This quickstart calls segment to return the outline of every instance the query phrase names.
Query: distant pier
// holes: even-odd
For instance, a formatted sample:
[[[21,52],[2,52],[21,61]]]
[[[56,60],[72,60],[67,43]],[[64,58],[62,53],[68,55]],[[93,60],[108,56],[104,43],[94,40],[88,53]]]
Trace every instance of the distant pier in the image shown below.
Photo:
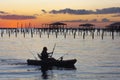
[[[37,35],[41,38],[43,37],[41,36],[47,35],[48,38],[50,38],[50,36],[55,35],[56,39],[57,38],[61,35],[65,38],[67,38],[68,35],[72,35],[74,39],[78,36],[80,36],[80,38],[86,39],[87,36],[91,36],[91,39],[93,39],[97,36],[98,36],[102,39],[104,39],[105,36],[111,36],[111,39],[114,39],[116,35],[117,36],[120,36],[120,29],[116,29],[102,28],[91,28],[87,29],[83,28],[56,28],[58,29],[54,28],[0,28],[0,34],[1,38],[5,36],[3,35],[8,35],[10,37],[14,35],[17,39],[18,35],[23,35],[24,38],[27,36],[25,35],[29,36],[27,35],[31,36],[32,39],[35,35]]]

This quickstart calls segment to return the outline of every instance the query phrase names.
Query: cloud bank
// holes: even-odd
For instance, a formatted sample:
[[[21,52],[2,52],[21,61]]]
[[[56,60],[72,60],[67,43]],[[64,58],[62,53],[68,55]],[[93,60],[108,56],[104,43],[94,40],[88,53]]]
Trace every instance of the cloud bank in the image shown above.
[[[7,12],[1,11],[0,10],[0,14],[9,14]]]
[[[120,7],[112,7],[110,8],[96,9],[95,11],[91,10],[80,9],[76,9],[78,10],[68,8],[59,10],[53,10],[49,11],[49,13],[54,14],[72,14],[77,15],[90,14],[107,14],[120,13]]]
[[[120,13],[118,14],[111,16],[113,17],[120,17]]]
[[[34,16],[22,15],[18,15],[14,14],[16,15],[12,15],[8,14],[10,15],[0,15],[0,19],[4,19],[13,20],[23,20],[32,19],[36,19],[36,17]]]
[[[32,19],[36,19],[36,15],[24,15],[12,14],[5,11],[0,11],[0,19],[13,20],[23,20]]]
[[[86,20],[81,19],[75,20],[68,20],[58,21],[61,22],[110,22],[110,20],[106,18],[102,18],[104,19],[101,19],[101,21],[96,20],[98,19]]]
[[[109,22],[110,20],[106,18],[104,18],[100,21],[105,22]]]
[[[47,13],[47,11],[43,9],[41,10],[43,13]]]
[[[77,14],[75,15],[84,14],[90,14],[95,13],[91,10],[84,10],[86,9],[79,10],[75,10],[68,8],[60,10],[52,10],[48,13],[55,14]]]

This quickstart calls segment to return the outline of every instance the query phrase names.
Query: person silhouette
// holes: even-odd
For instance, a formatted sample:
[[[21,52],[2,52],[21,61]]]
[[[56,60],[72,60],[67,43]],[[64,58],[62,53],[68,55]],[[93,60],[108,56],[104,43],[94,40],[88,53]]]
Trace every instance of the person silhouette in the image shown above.
[[[48,50],[47,47],[43,47],[43,49],[40,56],[40,54],[38,54],[38,57],[42,60],[48,60],[49,57],[52,57],[53,52],[48,53],[47,50]],[[51,55],[50,56],[50,54],[51,54]]]

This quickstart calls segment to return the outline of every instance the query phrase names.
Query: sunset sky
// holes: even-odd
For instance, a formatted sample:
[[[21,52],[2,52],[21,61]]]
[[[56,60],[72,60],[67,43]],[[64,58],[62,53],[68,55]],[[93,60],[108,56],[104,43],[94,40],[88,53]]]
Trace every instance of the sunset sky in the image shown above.
[[[75,26],[76,26],[81,23],[93,23],[97,24],[97,26],[103,26],[103,22],[105,26],[106,25],[113,22],[118,21],[120,21],[120,0],[0,0],[0,27],[16,27],[18,24],[19,28],[21,26],[28,26],[30,22],[31,24],[31,26],[40,27],[41,27],[42,24],[47,24],[55,22],[59,22],[59,21],[70,24],[70,25]],[[99,23],[101,25],[98,25]]]

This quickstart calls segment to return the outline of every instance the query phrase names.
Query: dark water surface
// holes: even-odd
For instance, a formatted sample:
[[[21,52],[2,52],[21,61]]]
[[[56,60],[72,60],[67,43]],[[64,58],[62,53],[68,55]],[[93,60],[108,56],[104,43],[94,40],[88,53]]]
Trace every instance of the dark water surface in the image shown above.
[[[52,36],[49,38],[48,39],[46,34],[46,36],[42,36],[42,38],[39,38],[39,36],[34,36],[34,38],[29,37],[31,36],[26,36],[26,38],[22,38],[24,37],[20,35],[16,38],[13,36],[12,35],[9,39],[8,35],[6,35],[2,38],[0,38],[0,80],[41,80],[43,79],[41,71],[39,66],[29,66],[26,64],[26,60],[30,58],[30,59],[34,59],[33,54],[32,56],[31,52],[36,56],[37,53],[41,52],[42,48],[42,47],[46,46],[48,47],[48,51],[52,51],[53,47],[55,43],[57,44],[53,56],[57,59],[61,56],[65,55],[64,56],[64,59],[72,59],[76,58],[77,59],[77,63],[75,65],[77,69],[76,70],[58,69],[48,70],[47,75],[48,73],[48,79],[46,80],[119,80],[120,78],[120,37],[118,36],[117,35],[113,41],[110,36],[106,36],[103,40],[98,37],[100,36],[95,37],[95,39],[91,39],[91,37],[87,37],[86,39],[82,39],[81,36],[77,36],[75,40],[70,34],[66,39],[62,36],[60,36],[57,38],[54,37],[56,36]]]

